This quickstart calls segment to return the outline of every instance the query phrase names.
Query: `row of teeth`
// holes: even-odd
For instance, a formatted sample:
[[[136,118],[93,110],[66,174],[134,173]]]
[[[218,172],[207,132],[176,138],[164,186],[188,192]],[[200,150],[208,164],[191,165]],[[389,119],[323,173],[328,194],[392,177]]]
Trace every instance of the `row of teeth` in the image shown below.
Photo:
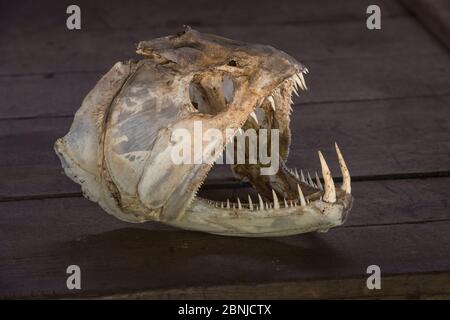
[[[293,83],[294,84],[293,89],[294,93],[298,96],[299,96],[298,91],[299,87],[302,90],[306,90],[308,89],[304,78],[303,73],[307,74],[309,72],[307,68],[306,68],[301,72],[293,75],[290,79]],[[266,98],[269,102],[274,112],[275,110],[276,112],[276,104],[272,94]],[[250,115],[254,120],[257,124],[259,124],[257,116],[255,112],[253,111]],[[291,105],[293,104],[292,97],[291,99]]]
[[[319,189],[323,191],[323,187],[321,181],[317,172],[315,172],[315,183],[313,180],[309,172],[307,172],[307,176],[305,179],[305,176],[302,170],[300,170],[300,176],[296,168],[293,169],[289,169],[290,173],[302,182],[314,188]]]
[[[252,211],[287,208],[291,208],[300,206],[304,206],[309,204],[309,200],[304,197],[301,191],[300,186],[298,186],[299,194],[299,200],[286,200],[285,198],[283,202],[284,206],[281,205],[276,194],[274,190],[272,191],[274,202],[268,202],[263,200],[258,192],[258,204],[253,204],[252,198],[248,194],[248,203],[242,204],[238,196],[237,198],[237,203],[230,203],[228,198],[226,202],[208,201],[210,205],[218,208],[227,209],[236,209],[240,210],[244,209],[248,209]]]
[[[299,175],[296,169],[290,171],[298,178],[298,179],[307,184],[323,191],[323,194],[320,200],[330,203],[336,203],[336,191],[334,182],[327,164],[321,152],[318,151],[324,183],[324,186],[323,186],[317,173],[316,174],[316,183],[313,182],[309,172],[308,172],[306,180],[302,171]],[[252,198],[248,194],[248,204],[242,204],[238,196],[237,203],[230,203],[229,199],[225,202],[209,201],[209,204],[217,208],[242,210],[243,209],[258,210],[281,209],[282,207],[275,191],[272,189],[273,200],[272,204],[264,201],[258,192],[258,204],[253,204]],[[342,175],[343,181],[341,186],[341,190],[348,194],[351,194],[351,178],[347,167],[341,152],[337,144],[335,144],[336,151]],[[299,184],[297,184],[298,198],[297,200],[283,200],[284,208],[301,207],[309,204],[309,200],[305,198]]]

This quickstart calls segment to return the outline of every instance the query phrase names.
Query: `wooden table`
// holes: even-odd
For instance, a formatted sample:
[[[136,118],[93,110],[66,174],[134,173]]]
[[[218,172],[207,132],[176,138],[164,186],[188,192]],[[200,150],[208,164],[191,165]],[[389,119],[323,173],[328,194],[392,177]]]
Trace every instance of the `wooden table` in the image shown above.
[[[82,11],[82,30],[68,31],[65,25],[67,1],[16,1],[1,7],[0,71],[0,296],[4,298],[122,297],[141,298],[281,298],[450,297],[450,56],[445,46],[404,7],[395,1],[378,0],[382,15],[382,30],[370,31],[366,28],[366,9],[371,1],[294,0],[270,2],[262,0],[188,3],[162,0],[152,1],[143,0],[124,3],[77,1]],[[297,100],[292,122],[293,142],[289,163],[314,171],[318,169],[316,150],[320,149],[331,159],[336,159],[332,149],[334,141],[339,141],[354,179],[352,188],[356,201],[346,226],[326,232],[280,238],[252,239],[223,237],[178,230],[155,223],[137,225],[121,222],[104,213],[97,205],[83,198],[77,185],[64,176],[59,162],[52,149],[54,141],[66,133],[83,98],[103,73],[117,61],[134,57],[134,44],[141,40],[175,33],[182,24],[189,24],[196,29],[242,40],[270,44],[287,52],[305,64],[311,70],[306,80],[310,89]],[[205,192],[214,195],[242,193],[247,186],[230,181],[219,169],[208,184]],[[73,264],[80,265],[82,272],[82,290],[69,291],[66,286],[66,267]],[[382,290],[367,290],[367,266],[379,265],[382,273]],[[330,170],[339,178],[336,160]]]

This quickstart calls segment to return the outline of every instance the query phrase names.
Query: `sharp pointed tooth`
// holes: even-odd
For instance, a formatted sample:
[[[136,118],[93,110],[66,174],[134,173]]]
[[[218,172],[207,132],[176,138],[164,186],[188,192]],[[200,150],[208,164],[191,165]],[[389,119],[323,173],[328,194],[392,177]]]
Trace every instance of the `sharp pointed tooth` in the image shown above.
[[[258,194],[259,206],[260,210],[264,210],[264,203],[259,193]]]
[[[305,198],[304,197],[303,192],[302,192],[300,187],[299,184],[297,184],[299,197],[300,203],[301,206],[305,206],[306,204]]]
[[[274,208],[275,209],[280,209],[280,206],[278,198],[274,190],[272,189],[273,198]]]
[[[269,203],[265,202],[265,207],[268,211],[270,208]]]
[[[322,169],[322,175],[324,179],[324,191],[323,200],[326,202],[332,203],[336,202],[336,192],[334,182],[332,178],[331,173],[325,160],[321,152],[320,151],[318,152]]]
[[[270,103],[273,110],[274,111],[276,111],[276,106],[275,101],[273,97],[274,96],[270,96],[266,99],[268,99]]]
[[[284,203],[286,209],[288,206],[288,204],[286,198],[284,198]]]
[[[238,128],[237,132],[238,130],[238,134],[241,134],[242,136],[243,132],[242,128]]]
[[[298,90],[298,84],[296,79],[296,75],[294,74],[291,78],[293,86],[293,89]]]
[[[309,70],[305,67],[302,72],[306,74],[310,73],[309,72]]]
[[[242,205],[240,200],[239,197],[237,197],[238,209],[242,209]]]
[[[300,96],[299,95],[298,91],[296,87],[293,87],[293,90],[296,96]]]
[[[230,208],[230,204],[229,199],[227,199],[226,204],[226,208],[230,209],[228,208]]]
[[[249,207],[250,210],[253,210],[253,205],[252,200],[250,196],[251,195],[248,195]]]
[[[343,190],[348,194],[351,194],[351,177],[348,169],[345,162],[342,154],[337,144],[335,142],[335,146],[338,157],[340,167],[343,179],[343,182],[341,188]]]
[[[314,184],[311,177],[309,171],[307,174],[308,183],[310,186],[314,186]]]
[[[308,90],[307,89],[306,83],[304,78],[303,73],[299,73],[298,76],[301,82],[304,89],[304,90]]]
[[[290,207],[293,207],[293,203],[291,199],[290,202]]]
[[[315,176],[316,182],[317,185],[320,190],[323,190],[323,187],[317,172],[315,172]]]
[[[296,75],[295,78],[295,80],[298,85],[302,90],[306,90],[306,89],[302,80],[299,75]]]
[[[224,204],[225,203],[221,202],[221,206],[219,207],[224,208]]]
[[[255,112],[254,111],[250,113],[250,115],[254,120],[257,124],[259,124],[258,119]]]
[[[304,183],[306,182],[304,174],[302,170],[300,172],[301,181]]]
[[[298,172],[296,168],[294,170],[294,174],[297,179],[299,179],[300,178]]]

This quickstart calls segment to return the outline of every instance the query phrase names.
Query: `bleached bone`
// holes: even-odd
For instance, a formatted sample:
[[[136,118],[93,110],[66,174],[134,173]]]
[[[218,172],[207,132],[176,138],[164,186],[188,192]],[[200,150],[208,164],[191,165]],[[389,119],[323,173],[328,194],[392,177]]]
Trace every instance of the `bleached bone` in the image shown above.
[[[85,98],[67,135],[56,141],[55,148],[66,174],[81,186],[84,195],[101,206],[107,212],[124,221],[138,223],[154,220],[180,228],[232,236],[282,236],[329,229],[343,224],[353,201],[350,191],[350,176],[342,156],[337,148],[343,179],[342,192],[336,192],[328,168],[322,164],[324,191],[318,190],[310,177],[307,186],[303,175],[294,170],[292,175],[285,170],[291,138],[289,126],[293,93],[298,89],[307,89],[304,77],[308,70],[292,57],[270,46],[253,45],[198,32],[188,27],[177,35],[139,42],[137,52],[144,59],[116,63],[98,82]],[[197,195],[207,175],[217,158],[211,147],[221,150],[246,128],[271,129],[275,122],[279,131],[281,144],[279,149],[280,171],[268,177],[261,176],[258,164],[233,165],[232,169],[238,179],[248,179],[258,192],[258,206],[249,198],[248,206],[238,198],[236,203],[206,200]],[[207,140],[201,142],[201,154],[192,146],[190,152],[202,162],[174,163],[171,155],[176,146],[171,135],[179,129],[193,136],[196,122],[201,122],[203,130],[216,129],[226,137],[212,147]],[[254,112],[266,98],[272,105],[274,122],[258,120],[259,115]],[[278,190],[273,196],[273,205],[263,201],[271,199],[271,189]],[[281,208],[278,197],[283,194],[284,207]],[[232,129],[232,134],[227,134],[227,129]],[[299,178],[301,182],[294,191]]]

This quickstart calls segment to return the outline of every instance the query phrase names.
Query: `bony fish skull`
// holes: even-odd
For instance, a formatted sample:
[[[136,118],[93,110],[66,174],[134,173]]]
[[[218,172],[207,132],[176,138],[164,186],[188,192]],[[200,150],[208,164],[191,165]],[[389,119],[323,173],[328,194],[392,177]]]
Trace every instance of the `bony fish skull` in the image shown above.
[[[344,223],[352,204],[349,173],[339,148],[335,145],[344,181],[340,187],[335,187],[330,171],[321,153],[319,157],[322,168],[323,183],[316,174],[315,180],[286,166],[291,136],[289,125],[293,93],[306,89],[304,74],[308,73],[307,68],[285,53],[269,46],[244,43],[209,34],[203,34],[188,28],[178,34],[138,43],[137,53],[143,56],[143,60],[116,63],[98,82],[85,98],[75,117],[69,133],[56,141],[55,148],[66,174],[81,185],[84,196],[96,202],[109,213],[127,222],[142,222],[154,220],[185,229],[234,236],[283,236],[319,230],[324,231]],[[265,167],[261,162],[232,164],[232,171],[238,179],[249,181],[259,194],[254,198],[224,202],[210,201],[196,195],[217,157],[217,153],[211,152],[211,142],[201,141],[201,162],[174,163],[172,155],[176,146],[172,135],[179,130],[194,134],[196,123],[201,123],[201,133],[214,128],[225,135],[230,130],[236,134],[242,130],[254,129],[259,133],[266,129],[277,129],[280,148],[270,153],[279,162],[279,171],[270,175],[261,174]],[[224,139],[212,146],[222,152],[229,140]]]

